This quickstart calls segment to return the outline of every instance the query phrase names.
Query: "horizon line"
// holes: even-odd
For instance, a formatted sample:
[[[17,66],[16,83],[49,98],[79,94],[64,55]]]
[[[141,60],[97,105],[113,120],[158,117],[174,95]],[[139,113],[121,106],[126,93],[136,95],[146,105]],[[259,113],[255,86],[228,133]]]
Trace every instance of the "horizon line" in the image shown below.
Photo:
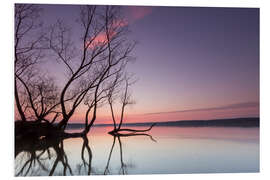
[[[187,122],[202,121],[210,121],[221,120],[225,120],[242,119],[254,119],[259,118],[260,120],[260,116],[252,116],[248,117],[239,117],[229,118],[225,118],[209,119],[205,119],[189,120],[182,120],[166,121],[159,121],[155,122],[151,121],[145,122],[131,122],[125,123],[122,125],[129,124],[139,124],[156,123],[162,123],[179,122],[183,121],[184,122],[189,121]],[[102,123],[98,124],[94,124],[93,126],[98,125],[113,125],[113,123]],[[67,124],[83,124],[85,123],[74,122],[72,122],[70,123]],[[115,124],[117,125],[120,123]]]

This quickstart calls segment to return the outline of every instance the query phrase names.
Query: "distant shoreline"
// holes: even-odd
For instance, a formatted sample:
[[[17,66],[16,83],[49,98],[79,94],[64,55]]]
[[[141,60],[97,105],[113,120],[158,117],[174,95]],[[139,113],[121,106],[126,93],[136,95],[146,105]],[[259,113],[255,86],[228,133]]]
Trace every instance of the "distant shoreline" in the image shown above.
[[[153,123],[157,124],[154,126],[162,126],[183,127],[259,127],[260,125],[260,118],[258,117],[249,117],[247,118],[236,118],[224,119],[204,120],[186,120],[174,121],[158,122],[154,122],[134,123],[126,123],[121,126],[149,126],[153,124]],[[67,126],[68,129],[76,129],[83,128],[85,124],[81,123],[69,123]],[[96,124],[95,127],[100,127],[113,126],[113,124]]]

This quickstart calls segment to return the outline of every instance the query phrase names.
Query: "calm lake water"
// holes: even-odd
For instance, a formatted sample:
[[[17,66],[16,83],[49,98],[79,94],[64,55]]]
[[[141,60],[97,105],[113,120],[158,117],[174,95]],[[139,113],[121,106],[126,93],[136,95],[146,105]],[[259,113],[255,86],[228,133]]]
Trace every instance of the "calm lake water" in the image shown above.
[[[18,154],[15,160],[15,173],[17,176],[56,175],[121,174],[161,174],[202,173],[225,173],[248,172],[259,172],[259,128],[231,128],[209,127],[154,127],[149,133],[152,137],[144,135],[136,136],[115,138],[107,133],[112,127],[94,127],[88,135],[88,142],[82,138],[74,138],[65,140],[54,148],[50,147],[44,152],[40,150],[33,153],[26,152],[22,152]],[[145,127],[131,127],[139,129]],[[89,146],[82,145],[87,143]]]

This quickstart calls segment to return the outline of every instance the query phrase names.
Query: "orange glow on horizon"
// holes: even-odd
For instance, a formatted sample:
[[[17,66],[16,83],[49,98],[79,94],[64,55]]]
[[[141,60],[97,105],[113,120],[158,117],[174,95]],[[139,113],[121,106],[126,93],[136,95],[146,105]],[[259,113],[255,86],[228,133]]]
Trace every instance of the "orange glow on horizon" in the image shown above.
[[[227,118],[248,117],[254,117],[259,116],[259,108],[257,107],[251,107],[249,108],[232,109],[226,110],[202,111],[192,112],[167,113],[161,114],[149,114],[151,115],[143,114],[136,114],[126,113],[124,121],[124,123],[151,122],[173,121],[184,120],[203,120],[222,119]],[[112,124],[113,122],[109,112],[103,111],[99,113],[97,113],[97,118],[95,122],[95,124]],[[71,121],[72,122],[84,122],[84,115],[82,110],[81,113],[79,113],[75,114]],[[116,120],[118,124],[120,117],[120,116],[116,114]]]

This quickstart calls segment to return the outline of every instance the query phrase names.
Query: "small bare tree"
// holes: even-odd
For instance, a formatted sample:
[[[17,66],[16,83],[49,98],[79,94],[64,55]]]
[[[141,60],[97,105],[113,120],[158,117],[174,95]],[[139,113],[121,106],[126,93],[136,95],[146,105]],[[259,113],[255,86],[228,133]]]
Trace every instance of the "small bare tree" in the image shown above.
[[[135,83],[136,81],[137,80],[132,80],[132,76],[129,76],[125,75],[121,80],[119,74],[115,79],[115,80],[109,88],[107,97],[108,99],[108,103],[110,107],[112,119],[113,120],[114,128],[113,130],[109,132],[110,134],[118,136],[125,136],[134,135],[137,133],[141,133],[145,132],[150,131],[155,124],[154,122],[148,129],[140,130],[124,128],[121,128],[123,124],[124,118],[125,108],[129,105],[135,104],[135,102],[132,98],[132,95],[129,89],[131,85]],[[121,83],[122,81],[124,85],[123,89],[123,93],[120,98],[121,102],[121,113],[119,123],[117,127],[117,125],[114,111],[113,106],[114,101],[118,95],[119,93],[119,85],[121,88]],[[137,134],[140,135],[148,135],[146,134]],[[128,133],[123,133],[123,132],[127,132]],[[149,137],[151,137],[150,134]]]

